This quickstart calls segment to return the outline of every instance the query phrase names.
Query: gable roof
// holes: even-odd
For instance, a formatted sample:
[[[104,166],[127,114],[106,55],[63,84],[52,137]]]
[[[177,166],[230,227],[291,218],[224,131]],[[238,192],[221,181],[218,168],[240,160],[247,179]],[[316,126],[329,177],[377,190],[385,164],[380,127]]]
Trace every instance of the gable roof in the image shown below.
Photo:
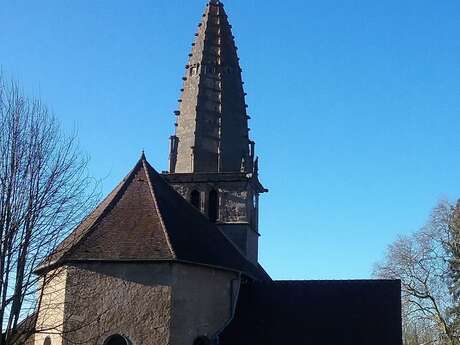
[[[328,345],[402,345],[400,281],[358,280],[356,281],[289,281],[255,282],[243,284],[241,288],[234,318],[220,336],[220,345],[253,345],[258,344],[271,345],[288,344],[311,345],[319,344]]]
[[[58,247],[38,269],[38,271],[67,262],[84,261],[173,261],[211,266],[241,272],[255,279],[267,279],[266,274],[258,267],[249,262],[220,230],[173,189],[155,170],[143,155],[132,171]]]

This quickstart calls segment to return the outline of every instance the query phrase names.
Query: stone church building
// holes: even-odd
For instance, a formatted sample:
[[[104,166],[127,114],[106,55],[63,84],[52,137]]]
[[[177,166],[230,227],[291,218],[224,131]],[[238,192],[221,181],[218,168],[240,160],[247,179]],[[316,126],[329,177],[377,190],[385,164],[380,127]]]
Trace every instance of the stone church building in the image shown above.
[[[175,132],[170,139],[170,157],[169,172],[160,174],[149,163],[143,153],[134,168],[36,271],[42,278],[43,285],[37,319],[37,327],[41,330],[32,341],[35,345],[63,345],[84,344],[107,345],[194,345],[207,344],[238,345],[401,345],[401,327],[400,285],[398,281],[274,281],[258,262],[258,241],[264,229],[259,229],[259,196],[267,191],[260,181],[255,146],[249,135],[247,109],[237,49],[224,6],[220,1],[210,0],[198,28],[183,80],[182,94],[176,114]]]

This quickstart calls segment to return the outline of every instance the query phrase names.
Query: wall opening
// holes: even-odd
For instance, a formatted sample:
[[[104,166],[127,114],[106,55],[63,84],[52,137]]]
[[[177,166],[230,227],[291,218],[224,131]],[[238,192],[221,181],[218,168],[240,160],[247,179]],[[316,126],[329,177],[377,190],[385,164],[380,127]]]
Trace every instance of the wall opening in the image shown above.
[[[209,194],[209,201],[208,216],[210,221],[215,223],[218,219],[218,212],[219,206],[218,193],[216,190],[212,190]]]
[[[196,190],[194,190],[191,192],[190,199],[190,203],[195,207],[200,210],[201,208],[201,199],[200,192]]]
[[[47,336],[44,340],[43,345],[50,345],[52,344],[50,336]]]
[[[131,342],[125,337],[121,335],[117,334],[115,334],[106,339],[106,340],[104,343],[104,345],[131,345]]]

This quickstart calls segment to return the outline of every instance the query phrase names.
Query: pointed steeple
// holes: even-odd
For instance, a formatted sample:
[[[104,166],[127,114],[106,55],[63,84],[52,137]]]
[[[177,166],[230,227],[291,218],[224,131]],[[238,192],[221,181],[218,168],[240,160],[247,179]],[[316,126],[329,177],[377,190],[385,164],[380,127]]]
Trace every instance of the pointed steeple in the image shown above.
[[[254,159],[253,144],[249,139],[248,118],[246,110],[245,96],[237,51],[229,22],[222,3],[216,0],[211,0],[208,4],[198,29],[186,69],[181,98],[179,102],[179,110],[174,113],[177,117],[176,132],[171,138],[170,163],[170,173],[231,172],[252,172]]]

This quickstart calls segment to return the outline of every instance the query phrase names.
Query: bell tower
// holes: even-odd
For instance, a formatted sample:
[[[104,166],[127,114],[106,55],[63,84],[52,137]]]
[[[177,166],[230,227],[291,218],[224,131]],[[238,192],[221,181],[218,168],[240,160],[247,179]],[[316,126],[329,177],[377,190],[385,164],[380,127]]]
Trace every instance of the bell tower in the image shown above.
[[[248,259],[256,264],[258,260],[258,244],[259,230],[258,223],[259,195],[267,191],[260,183],[258,177],[258,160],[255,154],[255,144],[249,137],[247,106],[236,45],[224,6],[220,1],[210,0],[200,22],[185,71],[178,110],[174,112],[176,117],[175,132],[170,139],[170,156],[169,173],[163,175],[172,186],[212,221],[216,223]]]

